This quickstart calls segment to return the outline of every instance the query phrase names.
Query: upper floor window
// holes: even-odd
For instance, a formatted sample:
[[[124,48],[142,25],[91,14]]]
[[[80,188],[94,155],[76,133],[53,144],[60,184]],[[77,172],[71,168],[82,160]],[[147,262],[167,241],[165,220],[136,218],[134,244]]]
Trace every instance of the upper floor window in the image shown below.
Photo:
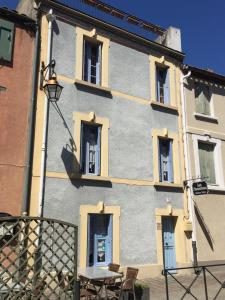
[[[169,73],[168,68],[163,67],[159,66],[156,66],[156,83],[157,97],[157,101],[164,104],[170,104],[170,100],[169,85]]]
[[[173,164],[172,149],[173,141],[169,139],[167,139],[159,138],[159,176],[160,182],[172,182],[174,181],[173,176]]]
[[[192,134],[194,160],[195,166],[195,175],[197,178],[201,178],[205,180],[208,184],[209,188],[218,188],[218,190],[221,186],[224,190],[224,172],[223,165],[222,146],[222,142],[220,139],[214,138],[207,136]]]
[[[14,23],[10,22],[6,20],[0,19],[0,59],[9,62],[11,62],[12,58],[13,45],[14,35]]]
[[[215,144],[198,141],[198,150],[199,158],[200,174],[201,178],[205,180],[208,184],[216,184],[216,175],[215,171],[214,154]]]
[[[211,98],[211,94],[210,87],[207,85],[200,83],[196,83],[195,86],[195,100],[196,112],[202,114],[207,115],[211,115],[211,110],[210,106]]]
[[[80,163],[81,161],[81,169],[82,173],[87,174],[100,175],[100,171],[101,151],[101,126],[99,125],[93,125],[89,123],[82,122],[81,125],[81,142],[80,144],[81,148],[80,152],[81,158]]]
[[[88,40],[84,40],[84,51],[83,56],[84,54],[83,65],[83,80],[84,80],[91,83],[100,85],[101,83],[101,57],[102,47],[101,43],[93,42]]]
[[[88,30],[82,28],[76,25],[76,64],[75,75],[76,77],[75,82],[82,84],[88,83],[89,86],[97,85],[93,88],[98,88],[99,85],[102,88],[109,88],[109,46],[110,42],[109,38],[99,34],[95,28]]]

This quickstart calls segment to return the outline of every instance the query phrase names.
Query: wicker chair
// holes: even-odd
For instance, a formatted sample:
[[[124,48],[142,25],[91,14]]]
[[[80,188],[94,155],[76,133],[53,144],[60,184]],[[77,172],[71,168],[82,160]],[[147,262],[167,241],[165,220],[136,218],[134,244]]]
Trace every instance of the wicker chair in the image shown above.
[[[116,284],[107,286],[106,287],[108,291],[113,292],[113,297],[118,299],[123,296],[127,295],[128,297],[129,293],[133,294],[134,298],[134,300],[136,300],[135,289],[135,284],[139,270],[135,268],[129,267],[128,266],[126,273],[126,275],[125,280],[120,283],[118,281]]]

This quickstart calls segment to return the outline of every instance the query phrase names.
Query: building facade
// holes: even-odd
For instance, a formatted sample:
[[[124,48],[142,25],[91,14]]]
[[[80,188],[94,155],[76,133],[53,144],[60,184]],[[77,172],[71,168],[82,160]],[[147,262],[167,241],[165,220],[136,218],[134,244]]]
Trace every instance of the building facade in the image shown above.
[[[186,109],[186,124],[185,129],[186,135],[188,170],[189,168],[188,183],[191,190],[193,181],[205,180],[207,182],[209,193],[205,195],[194,196],[192,192],[188,194],[192,201],[193,217],[194,221],[193,232],[197,242],[197,250],[199,262],[219,262],[224,260],[224,255],[223,251],[224,245],[224,240],[222,236],[223,230],[225,226],[224,218],[225,192],[224,177],[225,161],[224,163],[225,147],[224,137],[225,131],[224,123],[225,99],[225,90],[224,92],[225,77],[217,74],[209,70],[205,70],[190,66],[184,66],[184,74],[189,73],[184,86],[185,95],[184,102]]]
[[[79,266],[105,266],[111,261],[124,266],[137,266],[140,270],[140,277],[152,276],[161,273],[163,266],[170,267],[180,266],[190,262],[190,236],[186,224],[188,220],[186,198],[183,183],[185,174],[183,153],[180,86],[180,68],[184,55],[181,51],[167,47],[161,43],[150,40],[81,12],[74,7],[70,7],[53,1],[44,1],[33,3],[21,0],[20,9],[34,16],[38,9],[41,27],[41,46],[40,61],[46,65],[54,58],[56,62],[55,71],[60,83],[64,88],[58,104],[48,103],[42,90],[38,89],[34,155],[30,209],[29,214],[56,218],[75,223],[79,228]],[[152,25],[154,31],[160,29]]]
[[[26,209],[27,195],[26,191],[29,165],[28,154],[28,145],[32,107],[32,80],[34,57],[35,27],[35,23],[32,19],[1,7],[0,12],[0,103],[1,117],[0,128],[1,132],[0,137],[0,211],[14,215],[19,215]]]

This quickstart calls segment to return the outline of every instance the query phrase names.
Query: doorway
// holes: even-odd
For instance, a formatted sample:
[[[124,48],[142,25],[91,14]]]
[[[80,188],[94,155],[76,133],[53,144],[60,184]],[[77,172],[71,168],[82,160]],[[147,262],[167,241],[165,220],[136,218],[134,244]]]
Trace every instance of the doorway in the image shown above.
[[[163,216],[162,219],[162,236],[163,248],[163,252],[164,268],[176,268],[176,255],[175,240],[175,236],[174,231],[175,233],[175,227],[177,219],[176,217],[167,216]]]
[[[88,231],[87,238],[88,236],[87,245],[87,266],[107,266],[112,260],[112,214],[88,214]]]

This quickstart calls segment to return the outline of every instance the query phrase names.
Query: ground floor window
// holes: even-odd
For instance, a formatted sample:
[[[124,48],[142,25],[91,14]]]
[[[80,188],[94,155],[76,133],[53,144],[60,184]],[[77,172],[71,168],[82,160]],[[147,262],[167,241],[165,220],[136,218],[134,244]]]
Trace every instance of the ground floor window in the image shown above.
[[[80,206],[80,228],[79,235],[80,247],[79,266],[83,268],[87,266],[107,266],[111,262],[120,264],[120,206],[111,206],[106,204],[102,201],[100,201],[94,205],[88,205],[88,204]]]
[[[105,266],[112,262],[112,214],[88,214],[88,225],[87,244],[88,248],[87,255],[87,266]]]

